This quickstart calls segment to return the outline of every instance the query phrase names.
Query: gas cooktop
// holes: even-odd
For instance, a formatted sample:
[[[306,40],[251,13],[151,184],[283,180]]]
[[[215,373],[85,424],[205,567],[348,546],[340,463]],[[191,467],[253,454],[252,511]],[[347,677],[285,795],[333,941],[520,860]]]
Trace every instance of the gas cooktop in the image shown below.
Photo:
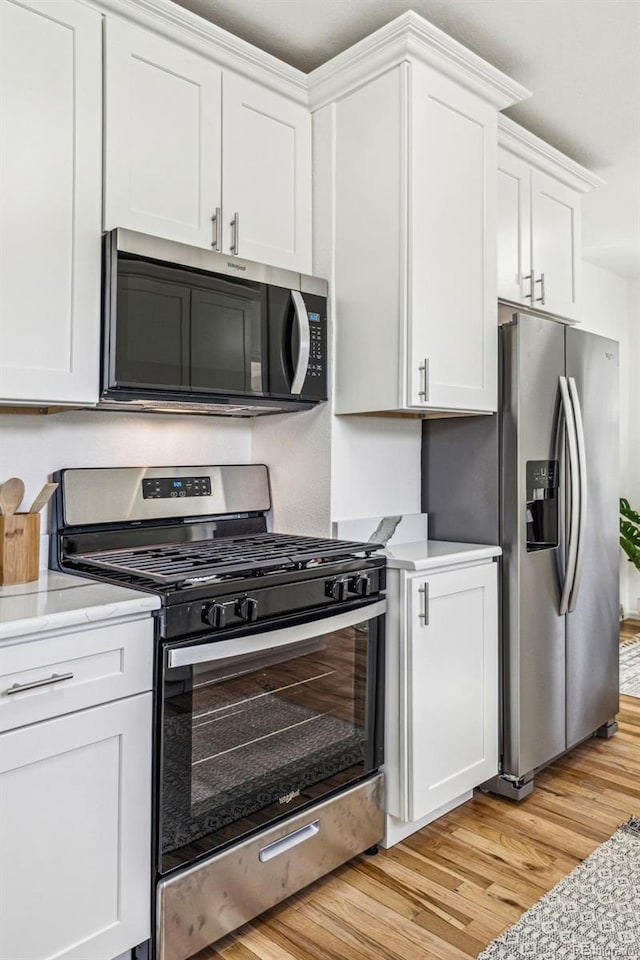
[[[267,533],[238,536],[223,536],[213,539],[153,545],[129,549],[76,553],[74,559],[88,569],[127,574],[159,584],[175,586],[220,578],[226,575],[258,576],[274,570],[301,569],[320,564],[327,560],[364,554],[369,555],[380,547],[376,544]]]
[[[51,564],[53,568],[158,594],[163,604],[158,618],[163,639],[173,639],[253,623],[268,624],[283,617],[317,611],[326,616],[335,604],[354,605],[373,602],[385,588],[385,559],[372,555],[381,547],[377,544],[268,532],[267,519],[271,506],[268,471],[264,465],[248,465],[64,470],[54,476],[59,483],[52,513]]]

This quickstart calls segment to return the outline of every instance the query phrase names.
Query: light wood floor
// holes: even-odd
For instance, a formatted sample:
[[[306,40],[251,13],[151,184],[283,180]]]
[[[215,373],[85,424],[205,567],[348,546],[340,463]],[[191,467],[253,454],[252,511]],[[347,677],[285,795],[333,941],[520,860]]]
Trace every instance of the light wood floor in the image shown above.
[[[621,642],[627,639],[629,639],[640,633],[640,621],[633,619],[626,619],[620,625],[620,638]]]
[[[640,699],[622,697],[618,734],[609,741],[590,740],[539,774],[533,794],[519,805],[494,797],[480,795],[388,851],[356,859],[197,956],[201,960],[219,957],[229,960],[469,960],[533,904],[633,814],[640,815]]]

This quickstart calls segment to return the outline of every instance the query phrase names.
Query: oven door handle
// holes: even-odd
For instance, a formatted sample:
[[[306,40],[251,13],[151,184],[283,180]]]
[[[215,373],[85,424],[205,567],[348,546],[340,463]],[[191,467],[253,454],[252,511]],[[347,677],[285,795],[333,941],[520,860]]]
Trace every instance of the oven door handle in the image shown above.
[[[169,649],[166,654],[166,664],[168,669],[210,662],[257,652],[310,639],[324,633],[338,631],[375,618],[384,614],[387,608],[386,598],[368,605],[331,617],[257,634],[255,633],[230,639]]]

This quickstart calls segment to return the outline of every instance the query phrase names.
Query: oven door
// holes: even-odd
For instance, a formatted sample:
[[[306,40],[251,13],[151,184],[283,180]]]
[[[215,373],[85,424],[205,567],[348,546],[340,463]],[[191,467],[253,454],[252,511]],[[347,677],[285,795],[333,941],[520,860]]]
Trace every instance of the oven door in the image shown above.
[[[275,629],[248,630],[228,638],[168,645],[164,652],[158,819],[159,835],[158,866],[161,874],[195,861],[365,777],[383,763],[382,708],[385,600],[377,600],[329,617],[298,620]]]

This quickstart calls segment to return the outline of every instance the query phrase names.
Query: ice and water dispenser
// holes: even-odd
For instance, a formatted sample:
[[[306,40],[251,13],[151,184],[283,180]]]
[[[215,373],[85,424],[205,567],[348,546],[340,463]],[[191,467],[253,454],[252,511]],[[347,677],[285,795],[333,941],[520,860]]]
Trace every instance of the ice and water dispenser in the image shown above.
[[[558,546],[559,465],[557,460],[536,460],[526,462],[526,512],[527,548],[528,552],[554,548]]]

